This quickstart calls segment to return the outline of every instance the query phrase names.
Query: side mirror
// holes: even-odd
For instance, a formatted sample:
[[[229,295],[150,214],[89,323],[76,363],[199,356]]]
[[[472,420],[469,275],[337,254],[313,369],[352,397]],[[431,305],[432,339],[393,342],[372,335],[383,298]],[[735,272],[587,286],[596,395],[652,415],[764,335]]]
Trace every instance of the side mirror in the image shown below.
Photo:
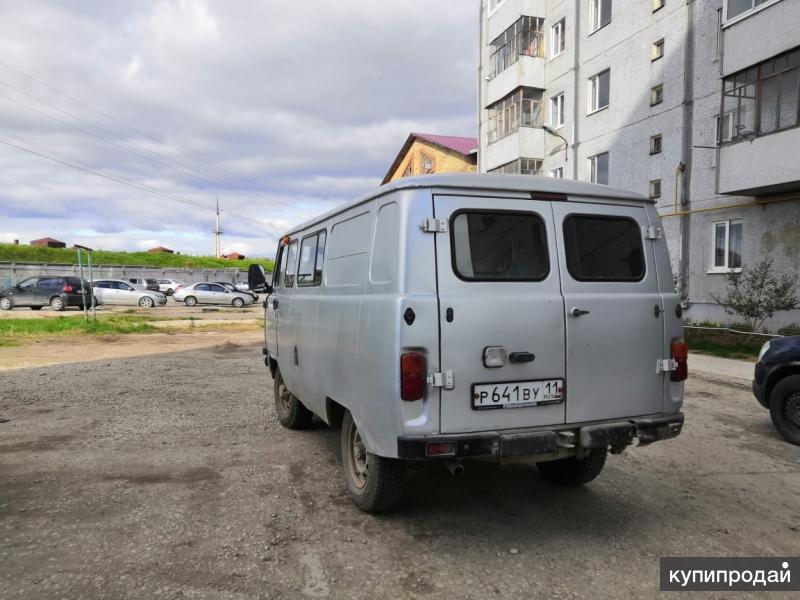
[[[248,286],[252,292],[260,292],[270,294],[273,292],[273,287],[266,282],[266,273],[262,265],[254,264],[250,264],[248,271]]]

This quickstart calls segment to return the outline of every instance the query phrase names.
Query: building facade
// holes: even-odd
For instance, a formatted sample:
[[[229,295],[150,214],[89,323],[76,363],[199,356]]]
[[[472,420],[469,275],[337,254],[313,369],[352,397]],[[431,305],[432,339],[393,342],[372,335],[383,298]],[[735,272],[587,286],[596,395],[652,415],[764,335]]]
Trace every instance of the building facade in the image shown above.
[[[472,172],[476,171],[477,139],[469,137],[447,136],[418,133],[411,133],[407,139],[386,174],[382,182],[384,184],[404,176],[420,175],[436,173],[449,173]]]
[[[481,0],[479,92],[479,170],[483,172],[517,172],[592,181],[632,190],[654,198],[663,218],[678,288],[684,296],[687,317],[695,321],[730,319],[713,299],[725,291],[725,273],[771,256],[778,271],[795,277],[800,271],[800,161],[795,158],[800,136],[800,0]],[[800,321],[800,312],[778,314],[769,327]]]

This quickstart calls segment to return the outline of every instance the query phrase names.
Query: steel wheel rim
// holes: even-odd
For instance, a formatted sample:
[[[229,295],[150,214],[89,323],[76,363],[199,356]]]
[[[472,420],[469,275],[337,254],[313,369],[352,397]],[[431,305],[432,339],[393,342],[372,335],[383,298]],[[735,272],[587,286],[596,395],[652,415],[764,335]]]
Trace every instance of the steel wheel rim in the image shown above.
[[[289,414],[291,398],[290,394],[285,384],[281,381],[278,388],[278,396],[276,399],[276,406],[280,415],[285,416]]]
[[[354,483],[360,490],[365,487],[368,475],[367,453],[355,424],[352,422],[348,435],[348,453],[350,469]]]
[[[784,408],[784,413],[787,421],[795,430],[800,430],[800,392],[795,392],[788,397]]]

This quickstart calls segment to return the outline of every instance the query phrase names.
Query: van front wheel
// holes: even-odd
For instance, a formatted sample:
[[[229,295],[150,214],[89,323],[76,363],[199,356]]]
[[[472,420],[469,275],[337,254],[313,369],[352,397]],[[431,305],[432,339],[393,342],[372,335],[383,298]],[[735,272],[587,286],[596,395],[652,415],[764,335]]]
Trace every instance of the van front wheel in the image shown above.
[[[405,475],[405,466],[402,461],[378,456],[367,451],[357,427],[349,411],[346,411],[343,419],[341,433],[341,449],[343,476],[352,500],[358,508],[366,512],[379,512],[393,508],[400,501]]]
[[[281,424],[288,429],[303,429],[308,427],[312,419],[312,414],[288,389],[283,380],[279,369],[276,369],[274,380],[274,390],[276,414]]]
[[[590,482],[598,476],[604,467],[607,455],[607,448],[596,448],[590,450],[589,454],[581,459],[573,457],[546,462],[537,462],[537,467],[543,477],[549,481],[562,486],[579,486]]]

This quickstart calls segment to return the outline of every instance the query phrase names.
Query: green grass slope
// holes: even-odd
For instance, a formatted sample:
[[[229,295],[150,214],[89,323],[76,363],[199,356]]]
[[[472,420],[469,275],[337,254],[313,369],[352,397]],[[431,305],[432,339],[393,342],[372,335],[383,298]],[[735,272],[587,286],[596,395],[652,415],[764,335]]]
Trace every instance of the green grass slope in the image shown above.
[[[122,252],[95,250],[93,254],[93,265],[123,265],[140,266],[215,269],[238,268],[245,271],[250,263],[262,264],[269,272],[273,267],[273,261],[266,259],[258,259],[238,261],[201,256],[194,256],[163,253],[133,252]],[[77,264],[77,252],[73,249],[63,249],[7,244],[0,244],[0,262],[24,262],[58,264]]]

